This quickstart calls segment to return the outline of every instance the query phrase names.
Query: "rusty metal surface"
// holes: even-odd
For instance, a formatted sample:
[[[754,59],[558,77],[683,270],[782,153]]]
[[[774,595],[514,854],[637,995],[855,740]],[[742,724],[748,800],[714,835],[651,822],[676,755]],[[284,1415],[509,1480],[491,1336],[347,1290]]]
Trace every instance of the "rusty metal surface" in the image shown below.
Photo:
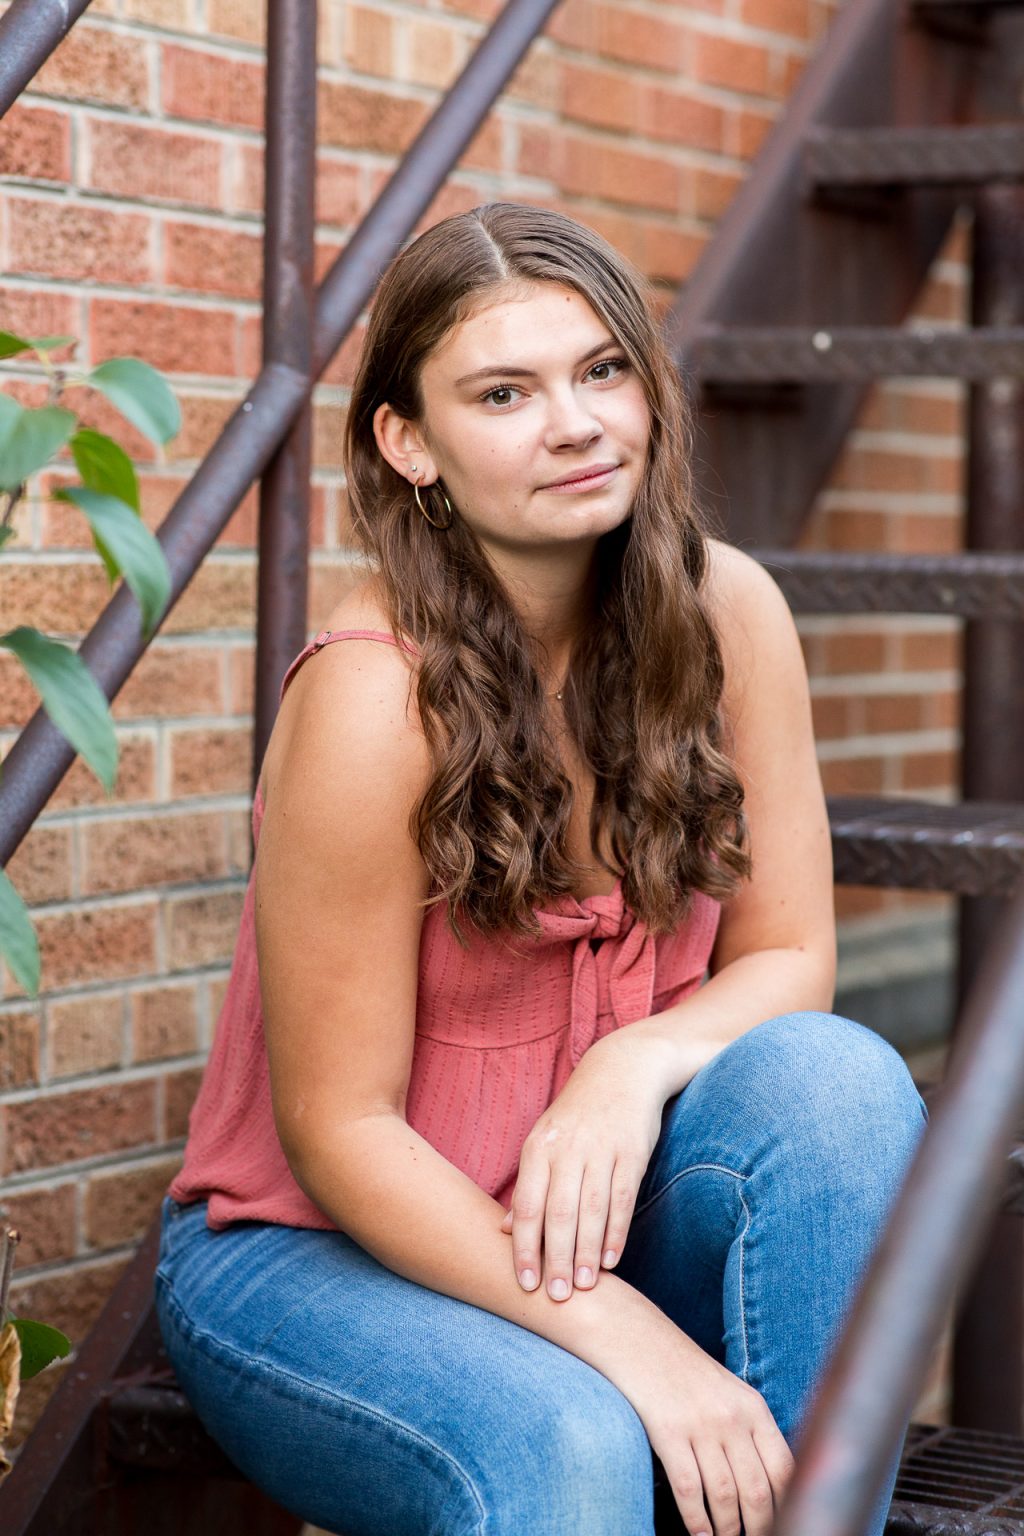
[[[1022,888],[1007,906],[967,999],[944,1087],[882,1239],[869,1266],[798,1449],[796,1470],[777,1522],[775,1536],[858,1536],[921,1387],[952,1299],[975,1260],[999,1203],[1006,1155],[1024,1107],[1024,1052],[1021,1048],[1020,1000],[1024,993],[1024,892]]]
[[[1004,1531],[1019,1534],[1024,1518],[1024,1442],[1011,1435],[915,1423],[908,1432],[893,1499],[900,1506],[890,1517],[888,1536],[911,1531],[977,1536],[982,1532]]]
[[[1024,177],[1024,127],[1014,124],[945,128],[879,128],[848,130],[816,129],[807,135],[804,148],[805,185],[814,186],[886,185],[905,182],[961,185]]]
[[[1008,1220],[994,1235],[993,1248],[964,1297],[953,1352],[953,1409],[958,1423],[1019,1433],[1024,1425],[1024,1244],[1019,1223]],[[1024,622],[986,615],[967,622],[964,638],[962,797],[1024,802]],[[1024,535],[1024,384],[995,379],[974,383],[968,395],[967,494],[966,542],[972,551],[1020,551]],[[981,190],[974,199],[972,300],[971,319],[977,325],[1024,325],[1024,186],[1000,185]],[[999,902],[989,899],[962,902],[960,914],[960,992],[967,991],[999,914]]]
[[[806,614],[901,613],[944,614],[966,617],[1011,618],[1024,620],[1024,552],[1004,553],[971,552],[952,555],[853,554],[752,549],[747,551],[771,572],[794,612]]]
[[[267,59],[263,363],[286,365],[313,387],[313,363],[317,42],[317,7],[306,0],[274,0],[267,8]],[[313,406],[308,398],[288,435],[263,473],[260,490],[259,541],[252,788],[256,781],[277,710],[280,685],[288,664],[306,643]]]
[[[887,377],[938,376],[977,380],[1024,379],[1024,325],[959,328],[916,325],[912,328],[822,326],[814,327],[705,327],[692,341],[692,369],[705,385],[776,381],[805,383]]]
[[[6,113],[71,27],[87,8],[91,0],[14,0],[0,20],[0,119]]]
[[[486,112],[554,8],[558,0],[510,0],[422,131],[318,289],[315,317],[314,374],[319,377],[372,294],[380,272],[424,213]],[[307,402],[309,381],[298,370],[276,362],[265,367],[157,532],[173,573],[169,612],[251,484],[265,469]],[[8,861],[74,759],[74,751],[40,708],[31,718],[5,760],[0,786],[0,865]],[[109,700],[114,697],[145,650],[136,600],[122,585],[113,596],[79,650]]]
[[[1013,803],[966,802],[954,805],[889,798],[830,796],[828,800],[836,883],[908,889],[953,891],[965,895],[1012,895],[1024,878],[1024,806]]]

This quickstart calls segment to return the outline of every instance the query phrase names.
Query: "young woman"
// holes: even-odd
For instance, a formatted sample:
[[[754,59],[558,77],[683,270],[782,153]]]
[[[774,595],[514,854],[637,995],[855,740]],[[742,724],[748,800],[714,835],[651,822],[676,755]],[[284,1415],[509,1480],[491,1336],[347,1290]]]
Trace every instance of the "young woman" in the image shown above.
[[[691,497],[687,406],[642,278],[599,236],[554,211],[498,202],[437,223],[393,261],[376,296],[348,418],[346,459],[353,524],[368,556],[367,573],[289,669],[253,812],[258,845],[229,986],[179,1172],[165,1200],[156,1300],[170,1358],[201,1419],[238,1465],[289,1510],[345,1536],[652,1536],[656,1480],[693,1536],[766,1536],[792,1470],[792,1450],[817,1380],[924,1126],[924,1107],[899,1056],[874,1033],[832,1014],[834,946],[830,844],[798,637],[781,593],[757,563],[705,534]],[[867,1536],[882,1532],[891,1478]]]

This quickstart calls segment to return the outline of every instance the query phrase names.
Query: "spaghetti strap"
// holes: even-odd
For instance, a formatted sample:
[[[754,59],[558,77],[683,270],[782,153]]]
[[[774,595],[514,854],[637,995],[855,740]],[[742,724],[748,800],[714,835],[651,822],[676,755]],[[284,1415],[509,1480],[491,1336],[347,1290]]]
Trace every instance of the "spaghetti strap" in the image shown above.
[[[289,666],[282,681],[278,702],[283,699],[285,691],[299,668],[307,658],[334,641],[350,638],[362,638],[377,639],[396,646],[400,643],[390,631],[356,628],[335,631],[324,629],[299,653]],[[412,654],[419,655],[418,649],[409,643],[401,642],[401,647]]]

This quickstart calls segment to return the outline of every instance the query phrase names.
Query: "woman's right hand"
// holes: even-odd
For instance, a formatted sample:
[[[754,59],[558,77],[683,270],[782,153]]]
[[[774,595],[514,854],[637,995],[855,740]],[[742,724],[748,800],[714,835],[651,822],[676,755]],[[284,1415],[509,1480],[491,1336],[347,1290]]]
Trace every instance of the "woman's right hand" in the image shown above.
[[[762,1395],[712,1358],[673,1324],[671,1334],[662,1333],[657,1349],[646,1351],[638,1372],[635,1354],[627,1393],[642,1421],[653,1449],[662,1464],[690,1536],[739,1536],[741,1525],[745,1536],[768,1536],[795,1463],[791,1452]]]

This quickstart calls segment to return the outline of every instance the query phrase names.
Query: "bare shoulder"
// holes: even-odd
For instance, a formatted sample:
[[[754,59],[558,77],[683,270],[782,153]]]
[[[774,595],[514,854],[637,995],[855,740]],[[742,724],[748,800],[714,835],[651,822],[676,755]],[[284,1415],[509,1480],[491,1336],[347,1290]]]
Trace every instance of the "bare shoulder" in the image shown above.
[[[306,658],[286,690],[266,752],[261,778],[265,801],[283,778],[308,782],[308,775],[331,776],[344,766],[350,772],[373,763],[385,782],[394,776],[423,778],[429,758],[416,707],[415,657],[398,645],[368,637],[355,636],[326,645]],[[325,626],[328,630],[367,629],[390,633],[387,615],[370,581],[355,587],[332,611]]]
[[[803,677],[803,658],[794,619],[782,591],[767,569],[746,553],[724,541],[708,538],[708,567],[704,590],[710,617],[720,641],[726,673],[726,696],[739,706],[750,682],[757,678],[762,686],[771,686],[773,676],[781,680],[780,673],[788,673],[795,681]]]

